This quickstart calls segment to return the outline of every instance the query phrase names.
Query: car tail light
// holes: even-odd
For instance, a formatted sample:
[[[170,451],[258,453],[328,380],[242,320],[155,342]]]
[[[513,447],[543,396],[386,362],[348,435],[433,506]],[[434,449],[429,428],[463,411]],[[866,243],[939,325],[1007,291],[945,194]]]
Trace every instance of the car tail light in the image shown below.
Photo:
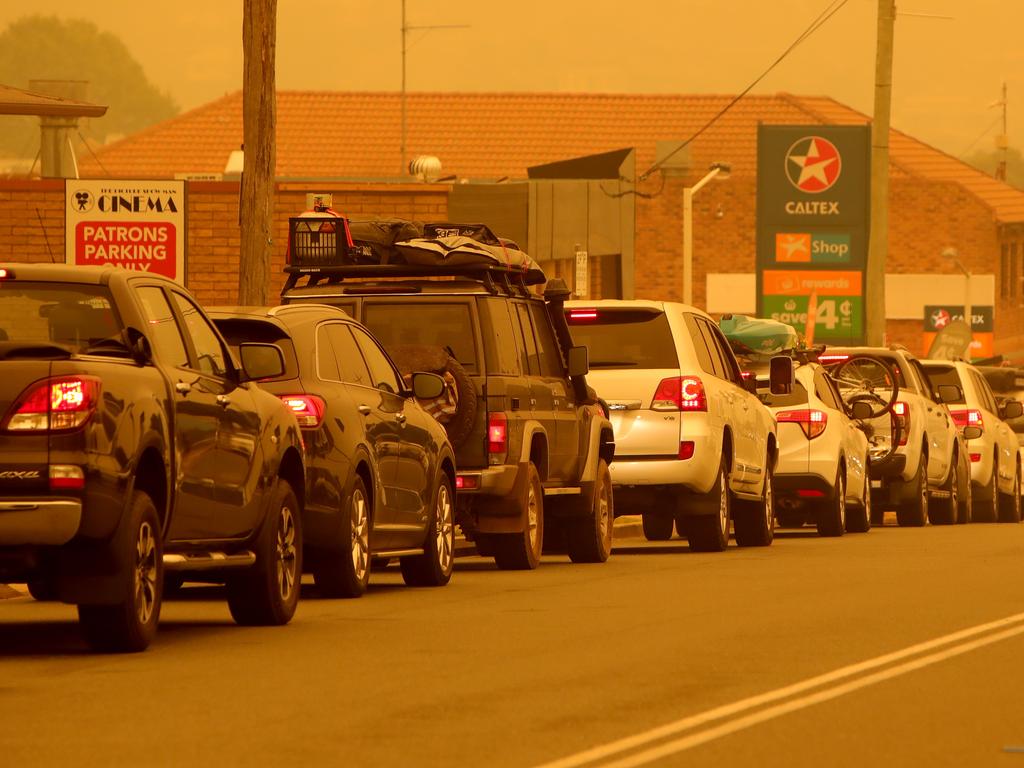
[[[569,311],[569,321],[594,320],[598,318],[598,313],[596,309],[578,309]]]
[[[479,478],[475,475],[458,475],[456,478],[456,482],[455,486],[457,490],[471,490],[479,488]]]
[[[705,392],[701,379],[689,376],[687,377],[673,377],[664,379],[660,382],[652,399],[651,410],[660,411],[707,411],[707,404]]]
[[[687,460],[693,457],[695,450],[695,445],[694,441],[681,441],[679,445],[679,449],[677,457],[680,460]]]
[[[799,425],[807,438],[813,439],[821,435],[827,427],[827,414],[817,409],[799,409],[783,411],[776,414],[777,423],[795,423]]]
[[[49,487],[51,491],[80,490],[84,488],[84,484],[85,478],[83,469],[79,466],[73,465],[50,465],[49,470]]]
[[[957,427],[976,426],[983,429],[984,425],[983,418],[981,411],[977,409],[958,409],[950,411],[953,420]]]
[[[5,431],[30,432],[58,432],[74,430],[83,426],[95,411],[99,396],[101,384],[99,378],[88,376],[49,377],[28,387],[4,420],[3,427]]]
[[[840,362],[848,360],[850,356],[846,354],[823,354],[818,356],[818,361],[821,363],[829,363]]]
[[[504,460],[507,450],[507,415],[503,412],[490,412],[488,416],[487,438],[488,442],[488,453],[493,463],[499,463]]]
[[[281,395],[280,398],[296,417],[300,428],[306,429],[319,427],[325,411],[325,403],[322,398],[312,395]]]
[[[981,453],[970,453],[970,460],[973,464],[981,461],[982,455]]]
[[[892,429],[895,430],[895,425],[897,421],[900,426],[900,437],[898,445],[903,446],[907,444],[909,438],[910,424],[910,409],[908,404],[904,402],[898,402],[893,405],[891,416],[893,424]]]
[[[825,494],[823,491],[815,489],[798,489],[797,494],[798,498],[824,498]]]

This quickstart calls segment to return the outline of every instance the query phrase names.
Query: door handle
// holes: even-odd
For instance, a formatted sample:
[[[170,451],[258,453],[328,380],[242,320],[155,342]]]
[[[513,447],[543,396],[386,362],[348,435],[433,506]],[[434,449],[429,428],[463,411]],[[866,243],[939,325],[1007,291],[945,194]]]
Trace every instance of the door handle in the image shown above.
[[[226,407],[230,405],[230,398],[226,395],[221,394],[216,396],[216,403],[222,407]]]
[[[368,406],[364,404],[361,404],[356,407],[360,414],[366,416],[370,414],[372,409]]]
[[[175,385],[175,390],[180,394],[187,395],[191,391],[192,387],[191,383],[183,381],[178,381]]]

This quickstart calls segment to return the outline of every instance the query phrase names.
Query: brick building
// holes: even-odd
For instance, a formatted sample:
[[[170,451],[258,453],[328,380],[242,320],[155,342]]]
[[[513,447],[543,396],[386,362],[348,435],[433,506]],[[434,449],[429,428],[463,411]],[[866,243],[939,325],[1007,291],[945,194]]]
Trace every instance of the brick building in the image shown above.
[[[450,183],[494,183],[525,178],[529,167],[580,156],[634,147],[636,169],[642,172],[654,162],[657,142],[690,137],[731,100],[729,96],[558,94],[409,94],[407,156],[434,155],[441,159],[446,183],[420,184],[400,175],[399,98],[394,93],[280,92],[278,98],[278,260],[282,259],[286,216],[302,207],[304,191],[334,191],[336,208],[355,215],[445,216]],[[994,304],[996,350],[1024,361],[1024,192],[991,178],[961,162],[898,131],[891,132],[891,198],[887,309],[889,338],[920,350],[924,303],[961,303],[964,285],[957,269],[940,252],[951,245],[974,275],[973,304]],[[729,181],[707,185],[694,199],[695,302],[713,311],[751,311],[755,248],[756,143],[757,124],[865,124],[869,118],[829,98],[776,94],[746,97],[692,143],[689,169],[654,173],[644,181],[619,180],[635,191],[634,296],[673,299],[681,297],[682,189],[700,177],[711,162],[728,162],[733,168]],[[81,160],[82,177],[169,178],[177,174],[223,174],[229,155],[242,141],[241,96],[235,93],[131,136]],[[232,301],[237,257],[237,181],[191,183],[189,201],[189,283],[203,301]],[[0,259],[45,258],[48,251],[40,230],[49,231],[49,251],[63,252],[60,189],[45,182],[0,182]]]

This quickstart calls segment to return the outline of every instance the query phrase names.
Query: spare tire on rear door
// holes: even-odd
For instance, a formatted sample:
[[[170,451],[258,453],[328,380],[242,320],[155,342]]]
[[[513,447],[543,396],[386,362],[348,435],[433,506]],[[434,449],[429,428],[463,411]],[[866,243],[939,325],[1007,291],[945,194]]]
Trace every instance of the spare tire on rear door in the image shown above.
[[[412,372],[422,371],[435,373],[442,376],[448,385],[441,397],[431,400],[420,400],[420,405],[444,426],[453,448],[458,449],[467,438],[472,430],[477,411],[477,395],[472,381],[462,365],[445,348],[429,345],[395,345],[387,349],[408,384]]]

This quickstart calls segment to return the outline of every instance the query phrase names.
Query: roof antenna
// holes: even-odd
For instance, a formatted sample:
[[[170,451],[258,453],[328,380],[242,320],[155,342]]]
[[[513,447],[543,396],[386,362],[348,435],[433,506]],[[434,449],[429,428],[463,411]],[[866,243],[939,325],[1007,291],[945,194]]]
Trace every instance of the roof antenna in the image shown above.
[[[41,228],[50,258],[52,263],[56,263],[52,250],[50,246],[45,226],[42,219],[39,207],[37,205],[36,209],[37,217],[40,223]]]

